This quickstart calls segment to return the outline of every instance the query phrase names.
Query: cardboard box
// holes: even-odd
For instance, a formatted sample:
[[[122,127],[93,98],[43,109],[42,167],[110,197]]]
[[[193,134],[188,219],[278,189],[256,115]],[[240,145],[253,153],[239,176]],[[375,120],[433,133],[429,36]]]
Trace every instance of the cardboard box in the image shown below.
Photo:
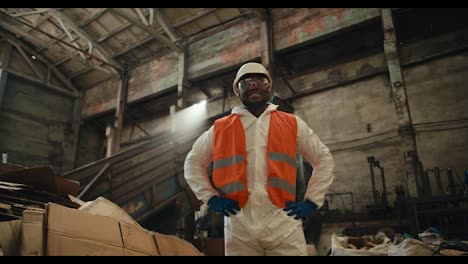
[[[56,204],[50,203],[46,207],[45,214],[40,215],[37,211],[27,212],[23,221],[24,231],[23,236],[25,240],[32,240],[22,246],[22,252],[26,255],[40,255],[42,245],[44,255],[51,256],[156,256],[160,255],[167,256],[203,256],[200,252],[189,242],[174,236],[154,233],[132,223],[107,216],[97,215]],[[41,224],[46,227],[42,234],[46,239],[41,239]]]
[[[18,256],[20,251],[21,224],[21,220],[13,220],[11,221],[4,221],[0,222],[0,245],[4,256]]]
[[[124,251],[123,247],[116,246],[107,244],[100,242],[87,239],[83,239],[78,237],[71,237],[61,234],[53,233],[49,233],[47,239],[47,255],[50,256],[124,256]]]
[[[203,254],[189,242],[172,235],[167,235],[159,233],[155,233],[154,236],[159,252],[161,256],[203,256]]]
[[[22,224],[21,237],[21,243],[20,252],[21,256],[44,256],[45,252],[44,248],[45,242],[44,218],[45,214],[44,210],[35,209],[33,210],[28,209],[23,212]]]
[[[120,220],[116,218],[100,215],[93,214],[55,204],[49,203],[47,207],[47,248],[46,255],[51,256],[158,256],[159,252],[157,248],[153,237],[153,233],[135,224]]]
[[[159,252],[157,248],[151,232],[138,226],[120,221],[120,229],[122,236],[123,243],[125,250],[125,255],[137,255],[158,256]]]
[[[87,256],[91,255],[96,256],[104,255],[109,256],[117,255],[124,256],[123,244],[119,224],[117,220],[110,217],[91,214],[55,204],[49,203],[47,207],[47,249],[46,254],[50,256]]]

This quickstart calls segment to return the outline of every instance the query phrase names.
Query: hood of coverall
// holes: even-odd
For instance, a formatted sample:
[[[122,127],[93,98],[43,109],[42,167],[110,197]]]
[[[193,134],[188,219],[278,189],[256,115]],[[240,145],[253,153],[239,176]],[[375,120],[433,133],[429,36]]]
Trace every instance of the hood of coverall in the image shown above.
[[[272,79],[270,75],[266,69],[262,64],[251,62],[252,63],[247,63],[242,66],[241,67],[238,71],[236,75],[236,77],[233,83],[233,88],[234,92],[238,97],[239,95],[238,83],[243,76],[247,74],[262,74],[266,76],[268,78],[269,82],[269,91],[271,91],[272,83]]]

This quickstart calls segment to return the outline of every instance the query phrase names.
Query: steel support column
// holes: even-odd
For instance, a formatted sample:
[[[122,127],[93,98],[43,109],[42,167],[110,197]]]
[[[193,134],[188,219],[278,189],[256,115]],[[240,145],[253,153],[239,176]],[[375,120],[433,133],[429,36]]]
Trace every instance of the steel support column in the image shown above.
[[[417,196],[416,179],[414,164],[414,159],[417,159],[417,151],[415,137],[412,122],[410,110],[407,98],[407,93],[398,53],[397,42],[391,8],[381,8],[381,14],[384,37],[384,50],[390,79],[391,93],[391,97],[394,103],[399,125],[399,133],[403,141],[402,149],[405,159],[403,162],[406,169],[408,194],[412,196]]]

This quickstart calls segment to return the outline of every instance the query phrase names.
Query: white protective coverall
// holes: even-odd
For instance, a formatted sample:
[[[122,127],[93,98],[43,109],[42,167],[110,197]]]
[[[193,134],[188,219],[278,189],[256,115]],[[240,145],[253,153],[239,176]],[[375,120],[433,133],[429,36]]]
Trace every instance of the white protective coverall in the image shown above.
[[[267,149],[268,135],[271,112],[276,109],[278,105],[270,104],[258,119],[243,106],[238,106],[233,109],[232,113],[238,114],[245,130],[247,153],[247,186],[249,194],[247,204],[236,214],[225,218],[225,255],[307,255],[306,243],[302,227],[302,220],[297,220],[290,216],[281,208],[273,204],[269,198],[266,187],[268,171],[267,164]],[[305,197],[320,207],[324,204],[324,196],[333,180],[334,162],[328,149],[313,131],[301,118],[297,117],[297,150],[314,168],[312,177],[309,181]],[[212,160],[213,154],[213,138],[214,132],[212,127],[197,139],[187,157],[184,164],[185,178],[196,196],[205,203],[214,195],[220,196],[211,184],[207,174],[206,169]]]

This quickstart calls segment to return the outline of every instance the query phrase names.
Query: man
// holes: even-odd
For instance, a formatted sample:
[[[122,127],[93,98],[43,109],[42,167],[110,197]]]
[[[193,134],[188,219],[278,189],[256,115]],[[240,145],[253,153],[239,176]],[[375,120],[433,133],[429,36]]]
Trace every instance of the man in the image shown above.
[[[307,255],[306,244],[301,220],[313,214],[315,210],[323,204],[325,194],[333,179],[334,162],[328,149],[302,119],[294,115],[275,110],[279,106],[268,103],[272,90],[272,79],[263,65],[256,63],[247,63],[240,68],[233,83],[234,92],[238,95],[244,105],[233,108],[231,115],[216,120],[213,126],[197,139],[187,157],[184,164],[185,178],[198,199],[208,204],[209,208],[225,215],[225,255]],[[296,180],[296,151],[312,164],[314,172],[309,182],[303,201],[295,202]],[[211,184],[205,168],[213,161],[213,180],[215,187]]]

